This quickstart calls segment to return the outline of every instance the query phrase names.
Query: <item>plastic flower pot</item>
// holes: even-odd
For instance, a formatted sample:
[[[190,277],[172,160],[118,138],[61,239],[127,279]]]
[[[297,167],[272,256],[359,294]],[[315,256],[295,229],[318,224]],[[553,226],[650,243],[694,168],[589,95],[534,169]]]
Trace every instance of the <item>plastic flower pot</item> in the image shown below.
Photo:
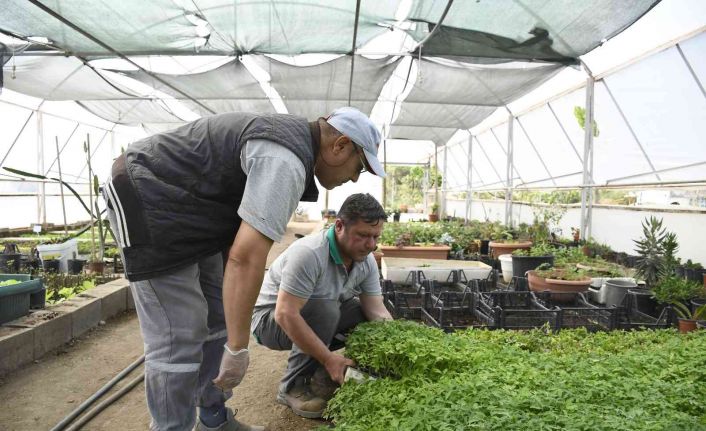
[[[506,254],[512,254],[513,251],[520,249],[529,249],[532,245],[531,241],[504,242],[496,241],[491,241],[489,245],[491,253],[491,257],[497,259],[499,255]]]
[[[70,259],[67,261],[68,267],[68,272],[71,274],[80,274],[83,270],[86,260],[84,259]]]
[[[511,255],[512,267],[512,273],[519,277],[524,277],[527,271],[533,270],[544,263],[549,263],[552,267],[554,263],[554,256],[550,255],[546,256],[521,256]]]
[[[544,278],[536,274],[534,270],[526,272],[530,290],[538,293],[547,291],[551,293],[551,301],[564,302],[573,300],[576,292],[587,292],[591,282],[591,277],[586,277],[579,280],[565,280],[548,278]]]
[[[687,333],[693,331],[697,329],[697,322],[696,320],[679,318],[678,321],[678,327],[680,332],[683,333]]]
[[[514,274],[513,267],[513,256],[508,254],[504,254],[499,256],[499,260],[501,264],[502,275],[505,283],[509,283],[512,279]]]
[[[47,260],[43,260],[42,263],[43,268],[45,272],[49,272],[58,273],[60,268],[60,260],[56,259],[51,259]]]

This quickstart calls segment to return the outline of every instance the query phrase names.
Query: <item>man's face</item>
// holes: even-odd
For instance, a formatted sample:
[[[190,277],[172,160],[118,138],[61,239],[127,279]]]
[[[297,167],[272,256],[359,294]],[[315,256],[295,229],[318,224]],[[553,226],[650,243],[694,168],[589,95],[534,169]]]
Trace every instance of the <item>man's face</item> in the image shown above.
[[[342,219],[337,219],[335,227],[336,237],[339,249],[344,259],[349,258],[356,262],[362,262],[370,253],[376,249],[378,240],[383,230],[384,220],[377,220],[373,223],[366,223],[363,219],[352,223],[344,223]]]
[[[356,182],[361,174],[369,170],[362,149],[356,145],[346,137],[342,136],[335,141],[332,148],[325,147],[321,151],[315,167],[315,174],[321,185],[326,189],[330,190],[343,184],[349,181]]]

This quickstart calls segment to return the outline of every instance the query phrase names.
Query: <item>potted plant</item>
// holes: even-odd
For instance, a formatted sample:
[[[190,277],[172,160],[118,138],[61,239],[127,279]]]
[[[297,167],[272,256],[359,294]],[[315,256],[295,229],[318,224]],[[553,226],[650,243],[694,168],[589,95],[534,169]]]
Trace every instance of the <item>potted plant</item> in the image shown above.
[[[660,277],[665,271],[665,260],[663,244],[667,234],[666,229],[662,227],[662,220],[652,216],[642,221],[643,237],[638,240],[632,240],[636,245],[636,250],[639,256],[636,266],[636,276],[644,280],[648,287],[654,286]]]
[[[546,263],[554,266],[554,248],[547,243],[540,243],[528,249],[517,249],[512,252],[512,274],[516,276],[523,277],[527,271],[535,269],[542,264]]]
[[[669,276],[664,278],[652,288],[653,295],[658,302],[665,304],[672,305],[679,318],[679,323],[680,331],[684,332],[695,329],[696,325],[696,320],[706,316],[706,311],[704,311],[704,304],[694,307],[693,312],[688,305],[691,300],[697,298],[706,298],[706,288],[695,282],[673,276]]]
[[[532,246],[532,242],[527,240],[514,240],[511,231],[504,231],[503,234],[504,239],[490,241],[489,245],[491,257],[496,259],[503,254],[512,254],[515,250],[522,249],[528,249]]]
[[[431,205],[431,212],[429,215],[429,221],[432,222],[438,222],[439,220],[439,213],[438,215],[439,205],[435,203]]]
[[[452,247],[441,244],[441,235],[438,229],[429,223],[394,223],[385,225],[380,241],[380,249],[386,257],[394,257],[428,259],[442,259],[446,260]]]
[[[551,299],[560,302],[569,301],[573,299],[573,295],[566,295],[588,291],[592,279],[586,275],[582,270],[578,270],[574,268],[560,267],[553,267],[548,264],[542,264],[535,270],[527,271],[527,277],[530,290],[534,292],[540,292],[549,291],[551,294]]]
[[[690,258],[684,265],[684,275],[687,280],[699,282],[702,281],[704,271],[702,266],[699,262],[694,263]]]

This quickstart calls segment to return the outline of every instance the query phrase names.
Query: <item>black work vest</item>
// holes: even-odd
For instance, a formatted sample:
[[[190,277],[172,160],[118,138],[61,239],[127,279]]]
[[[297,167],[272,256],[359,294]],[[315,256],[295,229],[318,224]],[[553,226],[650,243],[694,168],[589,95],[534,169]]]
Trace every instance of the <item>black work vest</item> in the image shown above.
[[[302,161],[306,171],[306,188],[300,200],[315,202],[319,195],[314,179],[314,165],[318,147],[318,137],[314,138],[308,122],[303,118],[285,114],[261,115],[249,113],[229,113],[203,118],[166,133],[157,134],[131,144],[123,155],[114,162],[112,173],[112,182],[118,197],[126,226],[129,245],[123,247],[126,276],[132,281],[148,279],[196,262],[201,258],[226,250],[232,243],[241,221],[237,213],[243,195],[247,177],[241,167],[240,154],[244,144],[252,139],[266,139],[288,148]]]

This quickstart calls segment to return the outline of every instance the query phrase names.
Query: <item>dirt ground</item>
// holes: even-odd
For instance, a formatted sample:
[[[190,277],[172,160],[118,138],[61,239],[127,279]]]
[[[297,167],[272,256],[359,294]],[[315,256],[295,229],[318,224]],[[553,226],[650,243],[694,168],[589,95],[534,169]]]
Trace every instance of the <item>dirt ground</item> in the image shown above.
[[[68,345],[46,355],[38,361],[0,379],[0,431],[49,430],[74,409],[143,353],[143,347],[136,313],[128,312],[111,320]],[[287,408],[276,403],[275,398],[279,380],[286,366],[287,352],[272,351],[256,344],[254,340],[250,343],[251,361],[248,373],[241,385],[234,390],[234,396],[228,401],[227,406],[239,409],[237,418],[247,423],[262,425],[273,431],[296,430],[309,430],[327,423],[323,421],[303,419],[295,415]],[[147,430],[149,422],[144,393],[144,385],[140,384],[88,423],[82,430]],[[290,223],[283,243],[273,245],[267,265],[295,239],[294,233],[307,234],[321,226],[317,223]],[[119,383],[118,388],[130,381],[143,370],[141,365]]]

